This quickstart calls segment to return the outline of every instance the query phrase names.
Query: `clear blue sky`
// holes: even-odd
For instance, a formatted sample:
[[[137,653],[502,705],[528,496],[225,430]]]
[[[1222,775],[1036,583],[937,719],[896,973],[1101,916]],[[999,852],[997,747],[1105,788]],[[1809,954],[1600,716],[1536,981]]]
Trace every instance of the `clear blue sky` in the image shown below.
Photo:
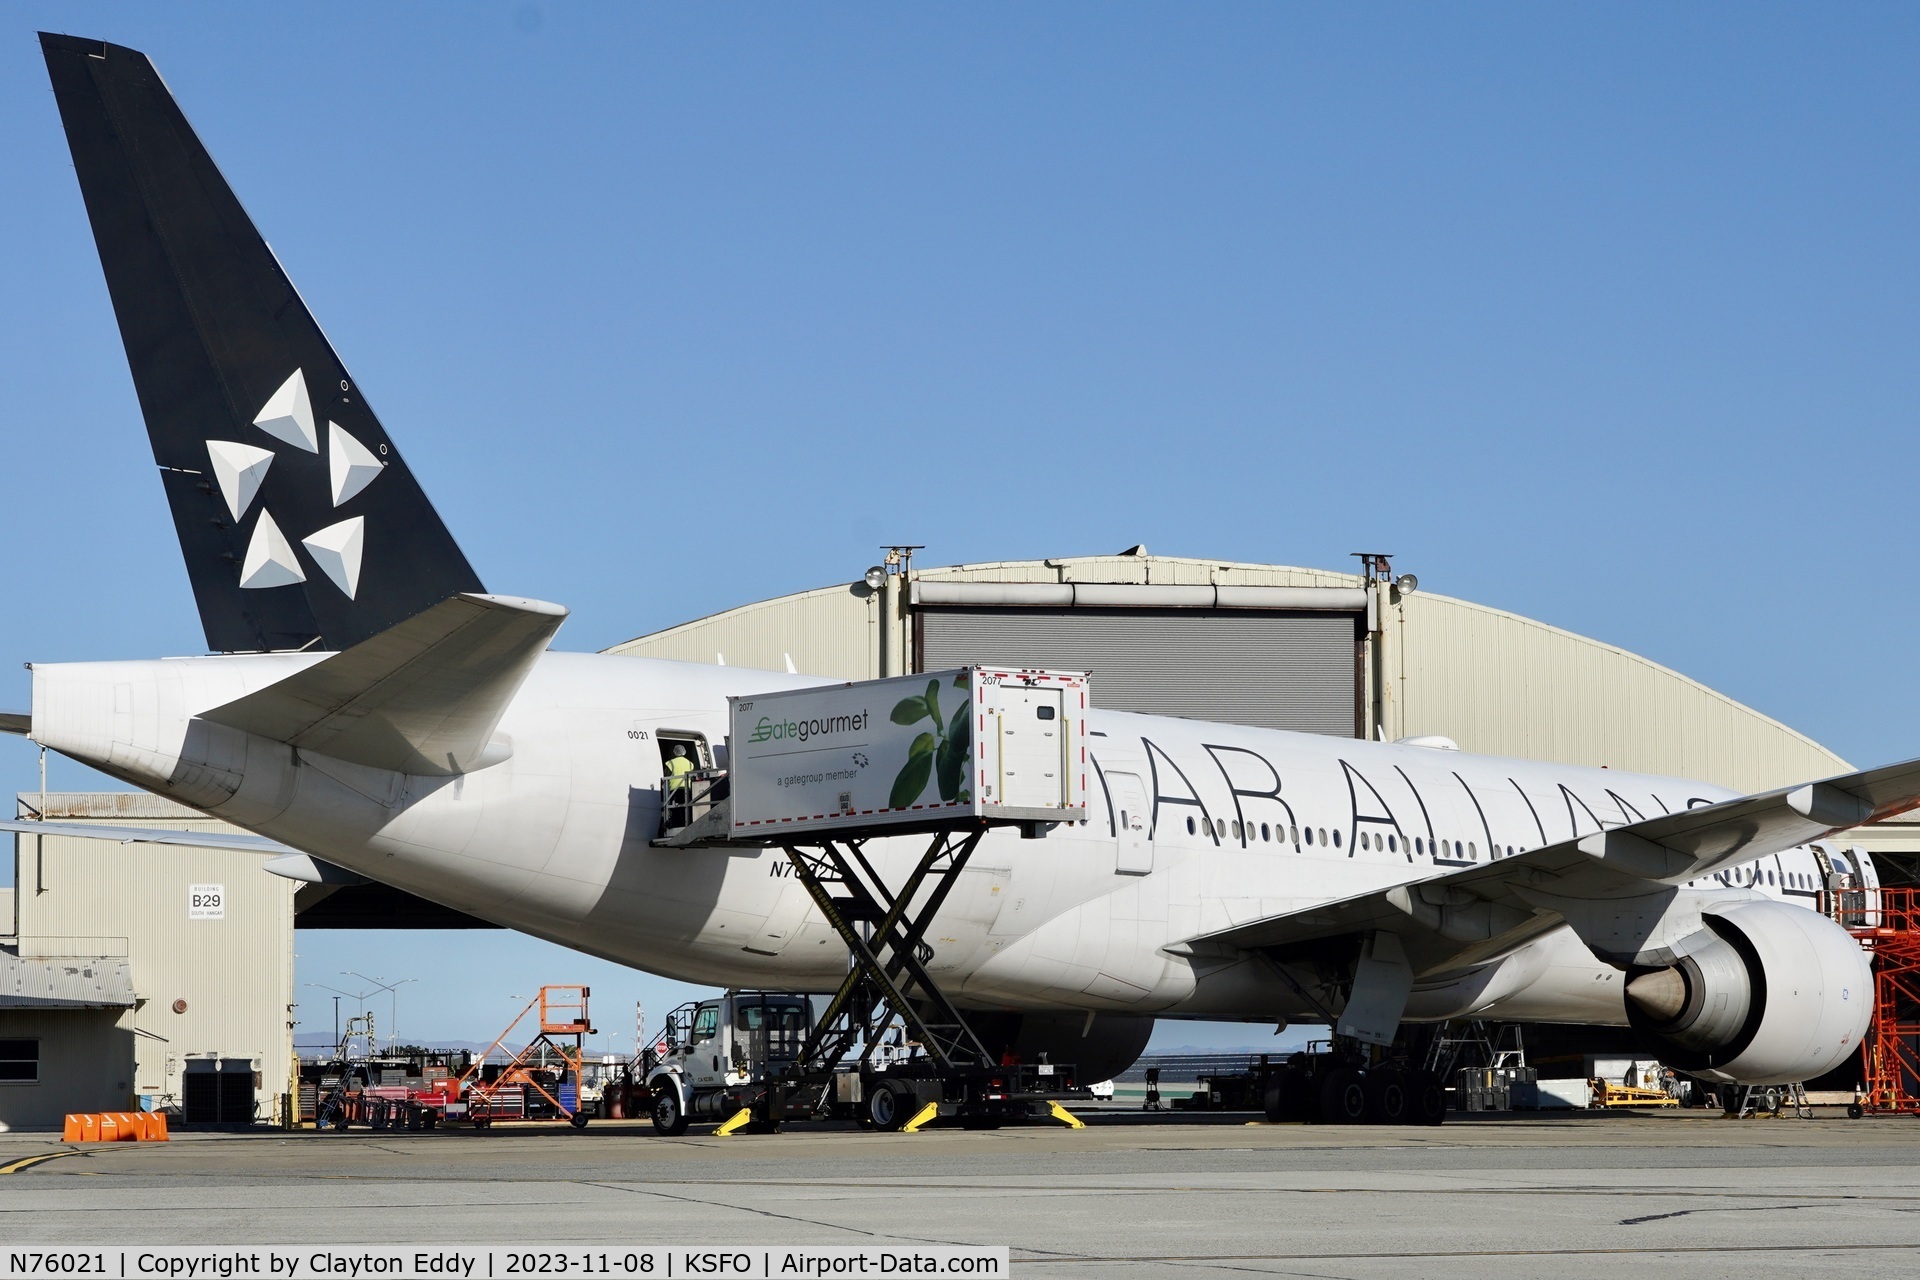
[[[32,32],[42,26],[131,44],[151,53],[491,589],[567,603],[564,647],[594,648],[742,602],[858,576],[886,541],[924,542],[933,563],[1112,551],[1142,541],[1155,552],[1336,567],[1354,550],[1389,550],[1432,589],[1531,615],[1644,653],[1781,719],[1862,765],[1920,754],[1910,642],[1919,609],[1907,566],[1919,327],[1920,9],[1905,5],[291,5],[15,4],[0,36],[0,361],[9,479],[0,656],[15,662],[192,653],[203,645]],[[426,975],[474,938],[307,939],[302,979],[345,968]],[[447,980],[424,1005],[472,1036],[495,1020]],[[15,740],[0,765],[29,787],[33,752]],[[24,673],[0,704],[25,705]]]

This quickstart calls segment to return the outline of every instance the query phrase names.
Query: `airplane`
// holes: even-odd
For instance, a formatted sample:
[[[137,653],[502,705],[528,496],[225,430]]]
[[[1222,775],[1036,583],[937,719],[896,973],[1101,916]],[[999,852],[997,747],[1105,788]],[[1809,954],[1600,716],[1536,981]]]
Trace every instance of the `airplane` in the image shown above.
[[[372,879],[490,922],[660,975],[721,986],[826,992],[847,974],[848,954],[775,848],[660,848],[665,742],[723,763],[729,699],[826,683],[812,676],[549,649],[567,609],[486,589],[146,56],[102,41],[43,33],[40,40],[210,654],[136,661],[32,664],[32,711],[0,716],[0,728],[249,832],[223,837],[75,826],[72,833],[261,849],[275,871],[313,880]],[[1325,1023],[1354,1043],[1390,1046],[1405,1028],[1461,1017],[1631,1027],[1664,1062],[1709,1081],[1764,1085],[1813,1079],[1857,1051],[1872,1012],[1872,973],[1860,946],[1819,904],[1878,886],[1870,861],[1822,842],[1920,805],[1920,760],[1746,796],[1696,781],[1471,754],[1434,737],[1387,743],[1099,710],[1088,710],[1089,805],[1085,821],[987,834],[929,930],[932,974],[996,1050],[1080,1063],[1084,1079],[1103,1079],[1138,1058],[1158,1017]],[[866,846],[877,873],[898,885],[923,842],[895,837]]]

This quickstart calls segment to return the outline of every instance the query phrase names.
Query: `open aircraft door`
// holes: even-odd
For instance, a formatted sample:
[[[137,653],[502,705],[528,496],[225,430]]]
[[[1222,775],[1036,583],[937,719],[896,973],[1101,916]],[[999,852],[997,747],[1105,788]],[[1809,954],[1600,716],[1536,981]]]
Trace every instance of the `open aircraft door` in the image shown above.
[[[1144,785],[1138,775],[1114,771],[1105,775],[1113,813],[1113,820],[1116,837],[1116,873],[1142,875],[1151,873],[1154,867],[1154,851],[1153,834],[1150,829],[1150,805]]]

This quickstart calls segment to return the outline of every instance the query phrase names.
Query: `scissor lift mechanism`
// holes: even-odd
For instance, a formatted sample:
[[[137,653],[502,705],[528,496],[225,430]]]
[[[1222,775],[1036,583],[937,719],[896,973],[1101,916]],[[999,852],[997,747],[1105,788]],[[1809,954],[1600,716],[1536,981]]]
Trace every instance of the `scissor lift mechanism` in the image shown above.
[[[1036,1113],[1080,1126],[1059,1104],[1073,1093],[1072,1067],[1056,1064],[1003,1064],[996,1060],[926,968],[933,954],[924,936],[988,829],[985,823],[966,822],[915,828],[931,837],[925,852],[898,891],[891,889],[866,856],[865,845],[880,834],[895,838],[904,833],[894,827],[871,835],[855,832],[788,838],[778,843],[815,906],[849,951],[849,971],[808,1036],[791,1070],[768,1084],[757,1102],[722,1128],[729,1131],[750,1120],[767,1128],[829,1112],[835,1101],[838,1070],[858,1045],[857,1069],[864,1086],[891,1089],[912,1108],[900,1127],[913,1130],[939,1116],[987,1123]],[[877,1068],[873,1057],[896,1018],[925,1056]],[[656,843],[671,846],[720,843],[713,836],[725,828],[726,800],[715,807],[715,821],[670,834]]]

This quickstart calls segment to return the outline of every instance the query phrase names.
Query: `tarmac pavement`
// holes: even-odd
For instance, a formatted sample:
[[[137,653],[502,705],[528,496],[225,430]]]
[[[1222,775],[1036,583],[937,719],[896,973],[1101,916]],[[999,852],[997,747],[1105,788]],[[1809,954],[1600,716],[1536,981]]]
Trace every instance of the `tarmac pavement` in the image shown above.
[[[69,1147],[54,1135],[0,1134],[0,1244],[742,1244],[978,1243],[1011,1245],[1016,1277],[1159,1277],[1237,1273],[1348,1278],[1633,1276],[1637,1279],[1911,1274],[1920,1268],[1920,1122],[1905,1117],[1848,1121],[1835,1111],[1810,1119],[1725,1120],[1716,1113],[1575,1113],[1458,1117],[1435,1129],[1248,1124],[1249,1117],[1092,1115],[1087,1130],[1034,1127],[889,1135],[849,1127],[793,1126],[778,1134],[661,1138],[640,1122],[470,1132],[178,1134],[171,1143]]]

